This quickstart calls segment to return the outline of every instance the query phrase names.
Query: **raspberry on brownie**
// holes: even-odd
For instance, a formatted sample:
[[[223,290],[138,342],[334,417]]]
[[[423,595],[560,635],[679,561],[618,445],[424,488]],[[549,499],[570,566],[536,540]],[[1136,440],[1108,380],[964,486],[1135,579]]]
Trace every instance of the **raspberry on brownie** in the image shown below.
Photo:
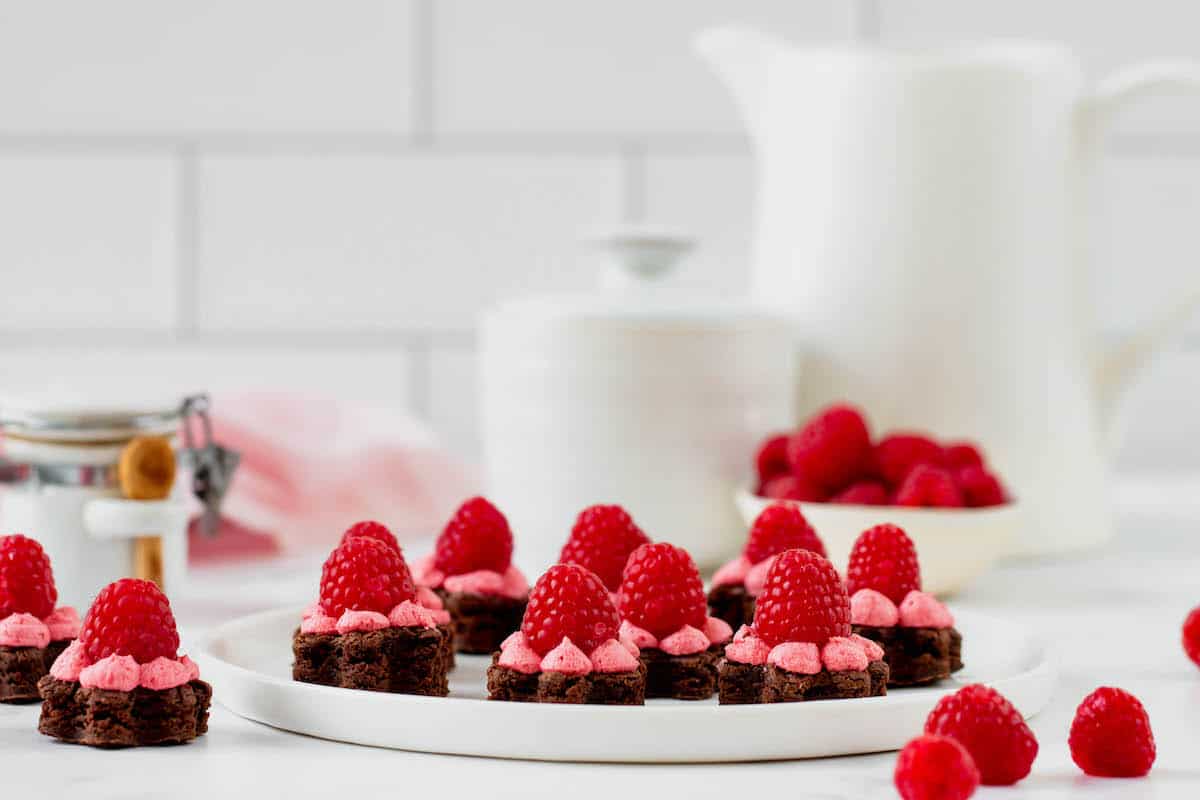
[[[39,701],[38,682],[79,631],[80,620],[75,608],[56,606],[57,592],[49,559],[38,542],[20,534],[0,537],[0,702],[11,703]]]
[[[646,691],[646,667],[638,658],[638,647],[628,640],[619,640],[619,616],[601,579],[586,568],[573,564],[561,564],[550,567],[534,585],[519,630],[507,637],[493,656],[487,675],[489,699],[538,703],[643,705]]]
[[[774,557],[786,550],[794,548],[809,550],[821,556],[826,555],[825,546],[796,504],[785,502],[775,502],[762,511],[754,522],[741,555],[718,569],[714,575],[707,600],[711,615],[724,621],[734,630],[752,622],[755,609],[755,598],[761,591]]]
[[[625,509],[618,505],[593,505],[580,512],[569,536],[560,553],[559,563],[574,563],[589,569],[598,576],[613,595],[614,603],[621,583],[623,571],[630,554],[641,545],[650,543],[650,539],[637,525]]]
[[[519,626],[529,594],[527,579],[512,563],[513,538],[507,519],[492,503],[481,497],[473,497],[464,502],[455,512],[437,540],[434,553],[414,563],[414,577],[418,586],[431,590],[441,599],[452,620],[454,631],[454,647],[460,652],[485,654],[494,652],[503,640]]]
[[[158,587],[148,580],[125,578],[102,588],[84,619],[78,638],[64,650],[37,685],[43,700],[38,731],[66,742],[102,747],[119,747],[186,743],[206,732],[212,693],[211,686],[199,678],[199,669],[187,656],[178,655],[179,639],[170,603]]]
[[[872,642],[851,633],[849,600],[844,584],[830,562],[809,550],[791,549],[778,555],[771,567],[756,606],[753,626],[743,626],[726,647],[718,666],[718,687],[720,704],[770,703],[877,696],[886,694],[888,668],[881,649]]]
[[[639,648],[641,661],[646,665],[646,696],[691,700],[707,699],[716,691],[717,662],[725,644],[732,638],[732,628],[722,620],[707,615],[702,583],[697,568],[686,550],[667,543],[644,544],[634,550],[625,566],[620,587],[618,608],[622,618],[620,634]]]
[[[303,612],[300,625],[293,638],[293,678],[297,681],[347,688],[396,693],[441,696],[448,694],[447,673],[450,667],[449,614],[421,605],[408,567],[398,548],[374,536],[349,536],[330,554],[322,569],[319,600]]]
[[[946,678],[963,667],[961,656],[962,638],[948,609],[935,598],[921,591],[920,571],[915,546],[905,532],[896,525],[881,524],[864,531],[855,542],[850,554],[847,572],[847,590],[850,594],[851,621],[853,632],[877,643],[884,651],[890,669],[889,686],[922,685]]]

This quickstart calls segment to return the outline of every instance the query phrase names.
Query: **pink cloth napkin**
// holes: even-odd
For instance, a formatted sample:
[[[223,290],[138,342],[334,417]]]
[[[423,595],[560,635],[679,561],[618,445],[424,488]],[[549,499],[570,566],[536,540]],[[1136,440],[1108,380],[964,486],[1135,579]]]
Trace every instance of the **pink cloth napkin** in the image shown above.
[[[478,490],[476,475],[442,447],[431,429],[402,410],[361,405],[318,395],[257,392],[214,396],[212,407],[215,439],[241,453],[241,461],[222,508],[223,526],[219,536],[206,541],[193,529],[191,554],[202,560],[244,557],[279,550],[292,551],[330,547],[351,523],[372,518],[387,524],[401,541],[437,533],[460,501]]]

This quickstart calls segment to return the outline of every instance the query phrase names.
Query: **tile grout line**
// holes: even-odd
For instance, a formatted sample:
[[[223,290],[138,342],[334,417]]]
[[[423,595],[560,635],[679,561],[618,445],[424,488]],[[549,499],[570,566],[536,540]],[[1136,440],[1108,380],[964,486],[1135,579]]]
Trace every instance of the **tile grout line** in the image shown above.
[[[179,149],[176,155],[177,175],[176,183],[175,278],[175,339],[185,339],[193,337],[197,331],[198,317],[198,277],[199,255],[198,251],[199,209],[197,163],[197,155],[194,147],[184,146]]]
[[[427,148],[434,141],[435,99],[435,77],[434,54],[435,12],[434,0],[416,0],[414,7],[415,29],[412,40],[413,50],[414,89],[411,112],[413,116],[412,128],[414,145]]]

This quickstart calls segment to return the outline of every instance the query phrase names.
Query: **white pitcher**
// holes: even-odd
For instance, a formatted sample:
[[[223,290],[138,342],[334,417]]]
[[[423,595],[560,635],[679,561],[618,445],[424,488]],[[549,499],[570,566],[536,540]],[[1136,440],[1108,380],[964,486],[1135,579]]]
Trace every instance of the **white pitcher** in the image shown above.
[[[948,436],[977,438],[1028,514],[1019,549],[1028,553],[1065,551],[1102,543],[1112,532],[1105,491],[1114,399],[1133,371],[1200,299],[1197,281],[1147,331],[1104,353],[1093,324],[1083,233],[1089,178],[1105,122],[1129,100],[1162,88],[1200,89],[1200,64],[1162,63],[1129,68],[1088,89],[1078,59],[1063,45],[1002,41],[935,51],[910,51],[855,45],[797,47],[753,31],[721,28],[701,33],[696,46],[735,94],[758,155],[757,232],[751,279],[753,296],[793,318],[804,357],[797,400],[801,412],[841,397],[865,407],[878,429],[917,427]]]

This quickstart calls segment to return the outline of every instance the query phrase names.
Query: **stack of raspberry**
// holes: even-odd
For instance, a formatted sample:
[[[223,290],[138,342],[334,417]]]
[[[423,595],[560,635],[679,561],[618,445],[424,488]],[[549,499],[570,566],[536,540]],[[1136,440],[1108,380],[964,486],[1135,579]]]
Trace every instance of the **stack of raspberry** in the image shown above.
[[[999,479],[990,469],[979,445],[964,441],[940,443],[927,434],[916,432],[892,432],[873,442],[863,412],[848,404],[837,404],[821,410],[794,433],[770,435],[761,445],[756,456],[758,495],[774,499],[865,505],[891,505],[915,507],[987,507],[1005,504],[1010,499]]]

